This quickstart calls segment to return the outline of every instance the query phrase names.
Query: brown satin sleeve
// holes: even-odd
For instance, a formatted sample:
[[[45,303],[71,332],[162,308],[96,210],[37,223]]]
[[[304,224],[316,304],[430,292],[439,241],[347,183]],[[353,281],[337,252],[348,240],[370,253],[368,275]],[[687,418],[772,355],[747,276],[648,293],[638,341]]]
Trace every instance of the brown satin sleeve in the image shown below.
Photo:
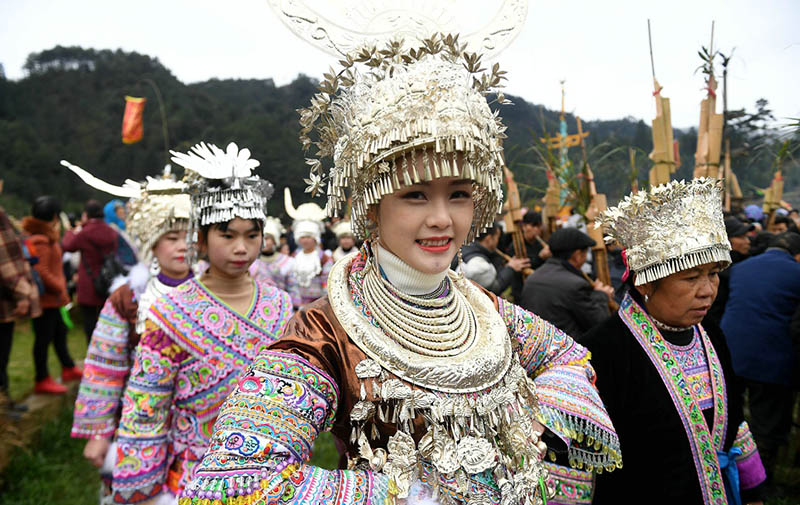
[[[355,403],[359,402],[361,382],[355,374],[355,366],[367,357],[365,353],[351,341],[334,314],[327,297],[323,297],[299,310],[288,323],[284,336],[269,347],[270,350],[294,353],[305,359],[331,377],[339,387],[339,399],[332,434],[343,443],[351,454],[358,453],[358,447],[350,441],[352,427],[349,416]],[[372,442],[374,447],[386,447],[389,437],[396,432],[396,425],[389,423],[384,423],[376,420],[375,424],[378,431],[378,439]],[[425,432],[423,419],[419,416],[415,421],[414,438],[418,440]],[[376,397],[371,381],[365,381],[366,400],[375,401]],[[496,309],[498,308],[498,298],[475,283],[491,299]],[[414,389],[418,387],[403,381]]]
[[[339,388],[339,399],[332,433],[342,441],[349,441],[351,428],[348,416],[354,405],[359,399],[360,383],[355,373],[355,366],[367,356],[350,340],[334,314],[327,297],[323,297],[300,309],[289,322],[283,337],[269,346],[270,350],[293,353],[305,359],[331,377]]]

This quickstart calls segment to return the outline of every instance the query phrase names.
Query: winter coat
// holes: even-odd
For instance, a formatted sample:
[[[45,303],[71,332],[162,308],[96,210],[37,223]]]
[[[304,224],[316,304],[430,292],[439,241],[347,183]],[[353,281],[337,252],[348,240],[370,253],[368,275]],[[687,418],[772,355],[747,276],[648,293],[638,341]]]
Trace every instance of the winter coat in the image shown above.
[[[515,273],[513,269],[507,266],[503,266],[503,261],[498,254],[491,252],[479,243],[475,242],[462,248],[463,265],[462,269],[465,276],[479,285],[497,295],[502,294],[511,283],[515,277]]]
[[[779,249],[770,249],[761,254],[743,261],[731,267],[730,280],[730,293],[721,325],[731,352],[734,370],[738,376],[755,381],[773,384],[790,385],[792,380],[793,356],[792,341],[790,329],[791,322],[800,302],[800,264],[786,251]]]
[[[563,260],[556,258],[549,258],[545,263],[526,279],[519,304],[524,309],[534,313],[547,320],[578,341],[590,329],[609,317],[608,298],[605,293],[594,290],[593,286],[583,277],[579,271]]]
[[[62,264],[62,250],[59,244],[58,235],[52,224],[32,217],[25,217],[22,222],[23,228],[31,237],[26,241],[31,255],[38,257],[39,261],[33,266],[39,274],[44,285],[44,292],[40,297],[41,308],[56,308],[66,305],[69,301]]]
[[[93,280],[101,271],[105,256],[114,252],[117,246],[118,234],[100,218],[93,218],[88,221],[78,233],[70,230],[65,233],[62,244],[65,250],[71,252],[80,251],[81,259],[78,274],[78,301],[80,305],[102,306],[107,296],[106,294],[99,294],[95,291]]]
[[[38,317],[41,313],[41,309],[38,288],[33,279],[29,263],[23,254],[20,238],[8,218],[4,210],[0,207],[0,323],[5,323],[13,321],[20,317],[14,313],[16,309],[18,301],[27,299],[29,303],[29,309],[25,316]]]

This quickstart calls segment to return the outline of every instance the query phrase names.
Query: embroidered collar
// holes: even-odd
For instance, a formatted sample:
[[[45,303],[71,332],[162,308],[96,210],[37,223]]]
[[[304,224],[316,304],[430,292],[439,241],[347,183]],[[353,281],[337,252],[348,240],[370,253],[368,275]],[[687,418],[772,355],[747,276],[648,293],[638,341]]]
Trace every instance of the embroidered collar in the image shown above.
[[[727,430],[727,399],[725,382],[720,361],[706,333],[699,324],[694,328],[702,341],[706,354],[713,394],[714,416],[713,428],[710,430],[700,407],[683,374],[672,350],[648,315],[628,294],[621,304],[618,314],[640,344],[655,367],[669,393],[684,427],[691,449],[705,505],[726,505],[726,499],[723,480],[716,452],[722,450]]]

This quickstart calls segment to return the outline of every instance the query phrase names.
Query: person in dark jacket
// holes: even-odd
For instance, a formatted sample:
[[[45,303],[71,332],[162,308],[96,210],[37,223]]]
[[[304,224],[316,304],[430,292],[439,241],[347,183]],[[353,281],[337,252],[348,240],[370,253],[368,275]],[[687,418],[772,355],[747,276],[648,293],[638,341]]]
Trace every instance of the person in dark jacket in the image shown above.
[[[542,231],[542,218],[540,212],[528,211],[523,216],[519,225],[521,229],[523,237],[527,255],[530,261],[530,268],[535,270],[542,266],[546,260],[552,256],[550,249],[544,245],[541,239]],[[522,276],[515,276],[512,280],[512,297],[516,303],[519,303],[523,288]],[[510,235],[500,238],[503,242],[501,248],[509,256],[515,256],[514,245]]]
[[[489,228],[474,242],[462,248],[462,269],[465,276],[495,294],[500,296],[511,283],[515,276],[520,276],[523,269],[528,268],[530,264],[529,258],[520,258],[512,257],[507,263],[497,252],[497,247],[502,231],[496,222]]]
[[[88,342],[92,334],[103,305],[109,293],[98,293],[95,289],[93,279],[100,274],[106,256],[115,253],[118,241],[118,234],[104,222],[104,214],[103,207],[97,200],[89,200],[85,207],[81,225],[75,229],[66,231],[62,243],[64,250],[69,252],[80,251],[81,257],[78,273],[78,302],[82,310],[84,331]]]
[[[61,260],[62,252],[59,243],[60,222],[59,218],[60,206],[52,196],[41,196],[34,201],[32,215],[23,219],[22,227],[29,236],[27,243],[30,253],[39,259],[34,267],[43,281],[44,291],[40,297],[42,315],[33,319],[34,341],[33,349],[35,372],[35,393],[50,394],[64,394],[67,390],[63,384],[59,384],[50,377],[48,366],[48,348],[52,341],[57,356],[62,366],[62,382],[80,380],[83,370],[75,365],[67,347],[67,329],[59,310],[69,302]]]
[[[734,216],[729,216],[724,219],[726,231],[731,248],[730,252],[732,264],[736,264],[749,257],[750,247],[750,242],[748,234],[754,228],[752,224],[742,222]],[[729,285],[731,269],[724,269],[719,274],[719,286],[717,296],[714,301],[707,317],[712,319],[718,325],[720,325],[729,296]]]
[[[583,336],[582,342],[592,353],[591,363],[597,374],[596,384],[619,435],[623,466],[611,473],[605,472],[596,476],[593,504],[644,503],[651,505],[684,505],[758,503],[764,490],[765,473],[743,413],[740,385],[735,377],[724,335],[714,323],[701,324],[716,295],[719,271],[730,263],[729,244],[724,230],[721,208],[721,186],[713,179],[696,179],[688,183],[673,182],[627,198],[600,218],[608,234],[625,248],[630,274],[626,279],[629,289],[617,313]]]
[[[552,235],[548,244],[553,255],[526,280],[519,305],[525,309],[538,314],[580,342],[582,335],[609,316],[608,298],[613,297],[613,288],[605,285],[598,281],[590,282],[584,276],[580,269],[586,261],[588,249],[596,243],[589,236],[575,228],[561,228]]]
[[[800,235],[790,232],[774,235],[766,252],[735,265],[731,270],[729,299],[722,320],[722,327],[732,354],[734,371],[744,380],[749,393],[750,423],[769,475],[776,460],[778,449],[786,443],[791,425],[794,396],[792,385],[794,362],[791,323],[800,303]]]

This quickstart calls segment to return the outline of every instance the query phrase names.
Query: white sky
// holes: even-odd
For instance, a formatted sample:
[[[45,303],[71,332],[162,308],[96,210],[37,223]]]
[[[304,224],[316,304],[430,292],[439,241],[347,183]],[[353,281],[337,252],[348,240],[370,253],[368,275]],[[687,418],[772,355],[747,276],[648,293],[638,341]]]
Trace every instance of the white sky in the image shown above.
[[[648,120],[654,115],[646,20],[651,17],[656,74],[671,102],[674,127],[696,126],[702,94],[702,75],[693,71],[701,63],[696,51],[709,43],[711,21],[716,20],[715,45],[726,53],[736,47],[729,73],[729,108],[753,107],[756,98],[767,97],[780,124],[790,117],[800,117],[800,98],[795,90],[800,82],[800,1],[796,0],[579,0],[531,1],[527,22],[517,40],[497,59],[509,73],[508,92],[553,109],[560,108],[560,79],[566,79],[567,109],[587,120],[632,117]],[[299,73],[319,77],[334,59],[298,39],[277,18],[265,0],[142,0],[126,2],[115,0],[0,0],[0,62],[11,80],[23,77],[22,66],[28,54],[61,44],[134,51],[156,57],[185,84],[213,78],[273,78],[278,86],[290,82]],[[463,0],[463,5],[487,5],[490,1],[474,2]]]

